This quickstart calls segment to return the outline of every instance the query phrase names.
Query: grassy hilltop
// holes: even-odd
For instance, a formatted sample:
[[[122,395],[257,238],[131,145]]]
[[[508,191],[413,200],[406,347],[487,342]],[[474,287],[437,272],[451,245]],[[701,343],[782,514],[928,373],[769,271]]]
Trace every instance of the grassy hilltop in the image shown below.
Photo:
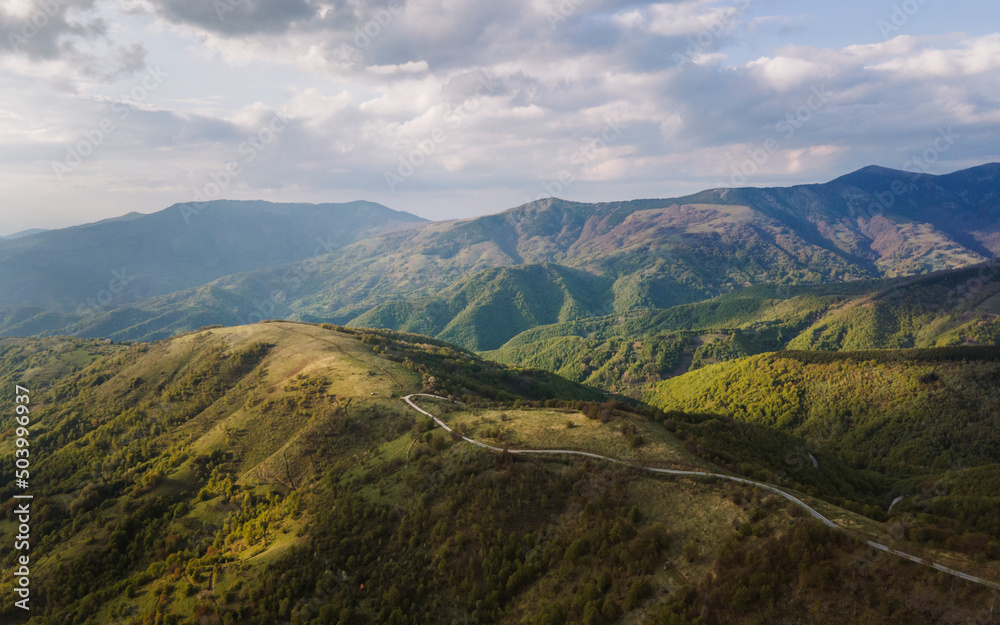
[[[988,608],[990,591],[862,546],[863,537],[885,540],[973,573],[997,579],[997,532],[987,533],[981,558],[967,547],[980,536],[956,527],[949,545],[916,534],[938,529],[887,510],[894,486],[885,476],[855,467],[809,439],[771,427],[626,404],[543,371],[503,367],[428,337],[390,332],[279,322],[229,328],[209,328],[152,344],[123,345],[76,339],[5,339],[0,345],[4,393],[16,382],[33,389],[32,611],[30,620],[12,605],[10,544],[0,545],[0,609],[5,623],[489,623],[767,623],[780,615],[809,623],[877,622],[964,622]],[[421,391],[452,397],[464,403],[420,398],[421,405],[467,435],[498,446],[581,448],[641,464],[739,474],[784,485],[854,533],[827,530],[779,497],[746,486],[697,478],[658,477],[601,461],[496,454],[459,442],[402,402],[401,396]],[[12,429],[0,436],[1,500],[11,501]],[[11,532],[10,504],[4,504],[0,532]]]

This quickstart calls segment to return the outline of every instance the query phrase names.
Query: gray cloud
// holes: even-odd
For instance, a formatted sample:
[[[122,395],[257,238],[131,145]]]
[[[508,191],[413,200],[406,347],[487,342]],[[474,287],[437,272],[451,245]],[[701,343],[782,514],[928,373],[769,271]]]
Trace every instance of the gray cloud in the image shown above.
[[[26,14],[16,15],[0,6],[0,31],[6,39],[0,47],[0,57],[22,55],[32,61],[61,61],[85,76],[107,82],[141,71],[145,66],[146,47],[140,43],[118,45],[109,38],[110,24],[98,12],[97,0],[52,0],[34,4]]]
[[[86,76],[107,82],[113,82],[117,79],[135,74],[143,70],[146,66],[147,49],[142,43],[135,43],[130,45],[120,46],[115,51],[102,54],[85,53],[77,49],[65,52],[66,60],[79,71]]]
[[[0,33],[3,33],[4,41],[0,48],[0,54],[22,53],[35,60],[49,60],[61,58],[75,50],[74,41],[92,40],[107,34],[107,23],[99,17],[93,16],[83,19],[74,19],[71,14],[75,14],[77,18],[82,18],[94,9],[96,0],[82,0],[70,3],[66,0],[53,0],[51,3],[36,3],[26,15],[15,15],[0,5]]]
[[[155,0],[152,4],[159,15],[168,21],[197,27],[207,31],[228,36],[241,36],[251,34],[269,34],[286,32],[294,24],[304,22],[317,16],[318,4],[303,0],[214,0],[210,2],[203,0]],[[344,2],[334,3],[343,6]]]
[[[771,139],[777,147],[749,179],[749,184],[819,180],[871,163],[897,167],[934,140],[938,127],[952,127],[961,138],[936,167],[947,169],[999,158],[1000,86],[989,79],[1000,65],[1000,36],[907,38],[840,49],[802,45],[762,50],[749,62],[731,62],[723,53],[760,32],[787,32],[786,21],[764,19],[747,25],[742,14],[718,11],[741,4],[690,0],[667,3],[585,0],[563,16],[558,7],[575,5],[571,0],[513,0],[507,3],[429,0],[407,4],[358,0],[219,1],[232,12],[206,0],[141,0],[147,11],[134,19],[156,19],[184,41],[163,59],[164,43],[149,44],[176,79],[124,121],[70,182],[86,189],[141,189],[143,181],[182,202],[215,171],[241,158],[240,146],[263,127],[276,108],[288,113],[292,120],[227,189],[233,196],[254,197],[314,193],[313,199],[366,197],[408,210],[432,196],[466,198],[485,189],[490,197],[535,197],[564,171],[574,178],[559,194],[578,199],[672,195],[680,179],[711,187]],[[28,128],[33,117],[59,120],[60,135],[75,139],[105,113],[83,105],[90,87],[85,82],[55,77],[44,87],[58,97],[27,101],[17,110],[23,118],[0,122],[29,155],[39,154]],[[78,72],[107,80],[142,67],[150,52],[138,45],[112,48],[105,56],[78,56]],[[48,53],[64,59],[67,44],[83,51],[82,42],[107,39],[109,28],[93,10],[88,19],[95,24],[90,40],[71,30]],[[384,177],[408,157],[420,165],[392,192]],[[259,82],[248,82],[246,67],[260,68]],[[454,211],[477,210],[455,203]],[[29,167],[10,159],[7,167]],[[46,171],[45,160],[30,165]],[[615,123],[621,132],[605,133]]]

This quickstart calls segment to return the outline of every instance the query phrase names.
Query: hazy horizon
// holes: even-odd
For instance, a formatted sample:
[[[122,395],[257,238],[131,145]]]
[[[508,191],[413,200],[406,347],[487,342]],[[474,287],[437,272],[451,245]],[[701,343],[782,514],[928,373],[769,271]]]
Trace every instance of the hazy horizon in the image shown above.
[[[148,215],[156,213],[187,202],[176,202],[148,211],[129,211],[125,213],[77,223],[69,223],[49,228],[35,226],[10,231],[0,230],[0,237],[7,237],[37,230],[41,231],[89,225],[103,221],[114,220],[132,214]],[[449,221],[501,213],[511,209],[516,208],[522,204],[508,206],[492,211],[485,211],[472,215],[438,218],[436,219],[422,215],[417,211],[408,210],[379,202],[375,202],[395,211],[408,213],[432,221]],[[221,197],[217,200],[248,201],[264,201],[279,204],[340,204],[358,201],[372,201],[365,198],[358,198],[340,201],[299,202],[290,200],[253,198],[235,198]],[[574,200],[567,197],[556,197],[558,199],[588,203],[598,203],[606,201],[627,201],[645,199],[666,199],[681,197],[692,193],[680,193],[678,194],[663,194],[646,197],[589,199]],[[815,181],[807,181],[795,184],[823,184],[853,172],[844,172],[829,180]],[[696,189],[693,193],[710,190],[719,187],[707,187]],[[930,175],[946,175],[960,170],[953,170]],[[768,185],[746,185],[750,187],[765,187]],[[982,163],[973,167],[988,165],[992,163]],[[796,186],[794,185],[778,185],[782,186]]]
[[[578,202],[678,196],[717,186],[780,186],[829,180],[869,164],[939,174],[999,159],[1000,82],[988,79],[1000,69],[1000,21],[995,3],[977,0],[957,6],[918,0],[807,5],[786,0],[680,0],[664,2],[617,0],[524,0],[497,6],[468,2],[224,0],[193,4],[179,0],[87,0],[72,3],[13,0],[0,7],[0,137],[0,211],[5,232],[86,223],[135,211],[147,213],[201,196],[295,202],[342,202],[363,198],[434,220],[485,215],[551,194]]]

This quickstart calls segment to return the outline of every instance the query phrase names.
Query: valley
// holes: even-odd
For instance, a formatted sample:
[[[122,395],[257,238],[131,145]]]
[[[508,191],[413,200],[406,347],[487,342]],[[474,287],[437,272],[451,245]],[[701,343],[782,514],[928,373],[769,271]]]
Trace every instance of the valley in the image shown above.
[[[368,202],[332,205],[211,202],[0,240],[0,266],[24,279],[0,284],[0,403],[13,406],[16,385],[31,387],[31,614],[17,607],[14,543],[0,542],[0,611],[4,623],[123,623],[128,625],[445,623],[718,625],[770,623],[986,623],[1000,589],[1000,306],[998,166],[987,165],[939,177],[869,167],[822,185],[764,189],[714,189],[683,198],[586,204],[548,198],[486,217],[433,223]],[[0,535],[15,535],[17,430],[0,431]]]
[[[15,270],[25,281],[0,284],[0,336],[69,334],[149,341],[214,324],[235,325],[276,318],[396,329],[430,335],[478,351],[497,350],[519,334],[539,326],[695,303],[758,285],[828,285],[917,276],[988,264],[1000,253],[1000,214],[996,194],[1000,165],[989,164],[941,176],[920,175],[872,166],[824,184],[764,189],[715,189],[685,197],[587,204],[550,198],[475,219],[430,222],[371,203],[339,205],[290,205],[217,201],[197,205],[197,216],[185,224],[181,204],[154,214],[0,241],[0,266]],[[126,280],[100,297],[117,270]],[[41,265],[30,259],[44,252],[52,258]],[[120,241],[101,253],[97,241]],[[166,233],[161,241],[146,240],[157,232]],[[77,253],[76,264],[59,254]],[[255,219],[233,217],[248,210]]]

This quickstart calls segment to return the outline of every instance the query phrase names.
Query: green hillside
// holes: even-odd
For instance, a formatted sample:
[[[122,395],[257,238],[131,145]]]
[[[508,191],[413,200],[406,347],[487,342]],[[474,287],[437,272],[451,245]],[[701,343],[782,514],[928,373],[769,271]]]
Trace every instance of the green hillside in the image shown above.
[[[824,442],[852,463],[891,472],[917,468],[947,468],[953,463],[970,466],[1000,462],[1000,440],[994,440],[994,431],[1000,432],[992,420],[1000,418],[1000,347],[923,350],[852,352],[835,353],[785,352],[755,356],[708,367],[658,384],[649,401],[662,408],[730,415],[741,420],[773,426]]]
[[[854,467],[811,441],[770,427],[623,404],[545,372],[505,368],[428,337],[394,332],[278,322],[228,328],[208,328],[156,343],[128,345],[65,338],[0,340],[0,401],[13,405],[12,383],[28,386],[31,398],[31,617],[15,606],[12,542],[0,542],[0,611],[4,623],[158,623],[351,624],[442,622],[523,623],[751,623],[789,617],[805,623],[881,622],[892,623],[967,622],[989,608],[990,590],[868,547],[863,540],[877,539],[987,579],[1000,579],[1000,543],[987,532],[982,558],[972,554],[979,538],[960,514],[946,538],[939,523],[921,522],[916,499],[886,512],[899,486],[888,477]],[[584,449],[640,464],[743,475],[788,487],[849,531],[829,530],[774,493],[716,479],[654,475],[603,461],[493,453],[455,440],[400,399],[414,392],[430,392],[462,401],[417,398],[421,405],[469,436],[500,446]],[[12,476],[16,431],[0,433],[1,534],[16,532]],[[953,497],[978,497],[980,474],[954,484]]]
[[[910,513],[936,529],[921,537],[954,546],[957,534],[978,532],[996,537],[1000,531],[996,494],[990,490],[1000,467],[1000,404],[1000,347],[959,348],[829,353],[819,352],[786,352],[760,355],[711,366],[657,384],[648,401],[664,409],[724,415],[742,422],[775,428],[806,439],[816,448],[828,451],[855,467],[878,472],[895,484],[893,494],[904,498],[895,510]],[[964,484],[964,488],[953,490],[952,484]]]
[[[996,267],[987,265],[924,276],[842,284],[751,287],[707,301],[661,310],[645,310],[537,327],[519,334],[497,350],[485,352],[487,357],[501,362],[546,369],[572,380],[639,397],[654,383],[706,365],[784,349],[836,351],[967,345],[1000,345],[1000,281],[995,280]]]
[[[6,339],[1,343],[5,401],[15,382],[29,387],[33,398],[32,465],[37,560],[34,576],[37,605],[44,605],[49,620],[82,622],[91,614],[97,622],[112,622],[133,610],[141,615],[147,594],[154,612],[163,584],[149,585],[162,577],[189,615],[200,601],[188,588],[219,567],[229,571],[231,583],[267,563],[297,542],[290,531],[301,527],[301,480],[314,480],[331,467],[409,431],[413,420],[397,397],[404,393],[425,390],[443,393],[478,390],[481,396],[499,399],[563,397],[583,399],[600,397],[600,393],[568,384],[544,372],[508,371],[423,337],[276,323],[191,333],[164,343],[127,346],[67,339]],[[0,440],[5,502],[0,531],[13,530],[14,428],[9,428]],[[250,522],[267,536],[268,555],[246,565],[260,550],[261,537],[249,538]],[[7,577],[3,594],[6,618],[16,615]],[[222,543],[238,534],[240,545],[231,549]],[[6,563],[13,555],[7,543],[0,555]],[[170,576],[180,558],[185,575]]]
[[[399,302],[383,304],[352,320],[349,325],[356,327],[384,327],[427,334],[473,350],[493,349],[502,345],[515,335],[537,326],[599,315],[607,312],[606,302],[611,293],[611,282],[583,272],[552,265],[525,265],[518,267],[491,269],[461,281],[447,288],[432,300],[418,304]]]
[[[965,344],[996,344],[1000,334],[1000,268],[994,263],[971,268],[885,284],[866,297],[861,297],[824,317],[787,344],[792,349],[848,350],[943,346]]]

